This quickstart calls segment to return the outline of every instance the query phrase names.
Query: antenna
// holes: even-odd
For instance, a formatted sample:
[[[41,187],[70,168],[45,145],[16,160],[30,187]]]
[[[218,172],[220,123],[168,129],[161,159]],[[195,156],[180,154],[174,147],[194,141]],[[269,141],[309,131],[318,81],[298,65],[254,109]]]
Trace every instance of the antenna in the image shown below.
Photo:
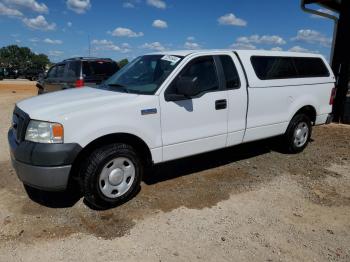
[[[91,56],[91,46],[90,35],[88,35],[88,54],[90,58]]]

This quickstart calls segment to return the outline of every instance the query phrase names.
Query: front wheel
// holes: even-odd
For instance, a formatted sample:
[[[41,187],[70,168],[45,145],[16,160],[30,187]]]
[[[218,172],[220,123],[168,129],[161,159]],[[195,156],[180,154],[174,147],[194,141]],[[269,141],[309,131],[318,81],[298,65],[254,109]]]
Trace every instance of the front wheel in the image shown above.
[[[90,155],[83,165],[81,170],[82,182],[82,187],[85,200],[91,208],[102,209],[111,208],[123,204],[135,195],[140,187],[143,171],[143,166],[141,161],[134,149],[130,146],[125,144],[117,143],[115,144],[107,145],[97,149]]]
[[[310,139],[312,132],[312,124],[310,119],[307,115],[303,114],[299,114],[295,116],[294,116],[289,125],[285,134],[286,148],[289,153],[299,153],[303,151],[307,146],[310,140]]]

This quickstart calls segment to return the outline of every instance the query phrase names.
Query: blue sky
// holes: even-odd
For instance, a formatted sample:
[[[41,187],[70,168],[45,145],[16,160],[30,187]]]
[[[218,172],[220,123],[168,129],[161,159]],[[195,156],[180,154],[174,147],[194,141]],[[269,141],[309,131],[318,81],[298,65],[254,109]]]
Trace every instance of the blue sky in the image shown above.
[[[296,51],[317,52],[329,57],[333,27],[333,23],[330,19],[317,18],[301,11],[299,0],[190,0],[32,0],[0,0],[0,47],[12,44],[30,47],[34,52],[47,54],[53,62],[74,56],[87,56],[89,52],[89,37],[91,44],[91,55],[95,56],[108,57],[118,60],[126,57],[130,59],[141,54],[152,52],[157,50],[178,49],[202,49],[222,48],[245,49],[289,50]]]

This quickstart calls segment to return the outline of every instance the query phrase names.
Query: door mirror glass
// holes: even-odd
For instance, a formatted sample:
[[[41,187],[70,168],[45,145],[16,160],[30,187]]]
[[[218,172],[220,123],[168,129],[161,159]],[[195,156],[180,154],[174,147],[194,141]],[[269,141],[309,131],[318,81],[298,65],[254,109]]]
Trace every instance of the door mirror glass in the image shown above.
[[[191,78],[193,77],[182,77],[177,80],[176,85],[177,93],[178,95],[182,95],[187,98],[190,98],[199,94],[200,92],[199,86],[198,83],[198,79],[197,77]]]

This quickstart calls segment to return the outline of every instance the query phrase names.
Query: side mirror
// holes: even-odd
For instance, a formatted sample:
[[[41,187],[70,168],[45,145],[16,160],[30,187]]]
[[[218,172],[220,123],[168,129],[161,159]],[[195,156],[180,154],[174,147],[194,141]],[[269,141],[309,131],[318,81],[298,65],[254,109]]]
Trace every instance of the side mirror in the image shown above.
[[[186,98],[190,98],[200,93],[198,82],[198,78],[196,77],[182,77],[178,79],[176,83],[177,94],[185,96]]]
[[[180,77],[174,84],[174,89],[172,93],[165,94],[165,97],[166,101],[176,101],[189,99],[199,94],[200,93],[200,89],[198,83],[198,78],[196,77]]]

